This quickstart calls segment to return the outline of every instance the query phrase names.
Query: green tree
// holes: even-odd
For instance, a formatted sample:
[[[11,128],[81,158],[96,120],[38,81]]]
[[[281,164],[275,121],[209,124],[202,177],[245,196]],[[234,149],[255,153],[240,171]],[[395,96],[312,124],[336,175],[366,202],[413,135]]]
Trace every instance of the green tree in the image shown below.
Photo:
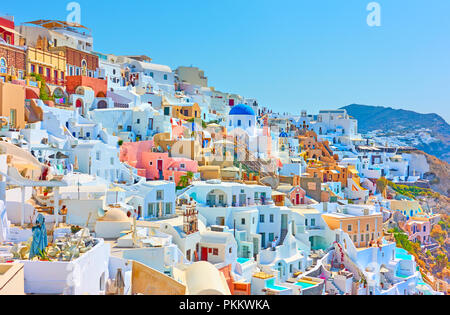
[[[54,100],[54,98],[52,96],[48,95],[46,88],[46,82],[44,78],[39,74],[35,73],[33,73],[29,76],[35,77],[36,81],[41,83],[40,86],[40,99],[44,101],[50,100]]]

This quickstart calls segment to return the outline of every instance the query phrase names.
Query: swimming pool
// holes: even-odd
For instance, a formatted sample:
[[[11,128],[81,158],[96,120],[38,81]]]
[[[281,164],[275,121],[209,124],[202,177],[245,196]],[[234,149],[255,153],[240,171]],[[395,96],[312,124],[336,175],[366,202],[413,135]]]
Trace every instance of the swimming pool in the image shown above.
[[[301,286],[302,289],[306,289],[314,286],[317,284],[306,283],[308,282],[302,282],[300,281],[298,282],[294,285]]]
[[[241,258],[237,258],[237,262],[240,264],[243,264],[251,260],[249,258],[245,258],[239,257]]]
[[[398,273],[397,271],[396,276],[402,278],[407,278],[411,276],[404,275],[400,273]]]
[[[408,254],[409,253],[405,250],[401,248],[396,248],[395,253],[395,257],[396,259],[407,260],[412,260],[412,255]]]
[[[287,288],[275,285],[275,279],[272,278],[272,279],[267,280],[266,283],[266,287],[270,289],[280,291],[287,290]]]

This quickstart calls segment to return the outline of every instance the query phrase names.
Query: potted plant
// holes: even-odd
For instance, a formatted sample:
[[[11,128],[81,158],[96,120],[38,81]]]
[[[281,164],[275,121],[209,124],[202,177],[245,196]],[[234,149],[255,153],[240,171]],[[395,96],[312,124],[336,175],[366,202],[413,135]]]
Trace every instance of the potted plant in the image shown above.
[[[47,196],[49,192],[49,189],[47,188],[45,188],[43,192],[44,193],[44,197],[48,197]]]

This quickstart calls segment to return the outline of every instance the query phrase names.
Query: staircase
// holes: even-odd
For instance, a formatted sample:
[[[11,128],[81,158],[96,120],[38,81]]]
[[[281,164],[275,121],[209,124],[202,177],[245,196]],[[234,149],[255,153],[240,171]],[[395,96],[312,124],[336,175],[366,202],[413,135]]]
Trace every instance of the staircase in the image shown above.
[[[331,288],[332,293],[337,292],[339,296],[340,295],[344,295],[344,292],[337,287],[334,282],[334,279],[331,277],[327,278],[328,284]]]
[[[282,229],[281,231],[279,245],[282,245],[283,244],[288,231],[287,229]]]
[[[260,174],[260,178],[267,177],[271,177],[276,176],[275,169],[276,171],[276,166],[273,160],[266,161],[262,161],[262,160],[255,157],[246,147],[240,148],[235,147],[236,158],[239,150],[243,151],[245,158],[243,161],[237,161],[238,163],[242,163],[245,167],[254,172]]]

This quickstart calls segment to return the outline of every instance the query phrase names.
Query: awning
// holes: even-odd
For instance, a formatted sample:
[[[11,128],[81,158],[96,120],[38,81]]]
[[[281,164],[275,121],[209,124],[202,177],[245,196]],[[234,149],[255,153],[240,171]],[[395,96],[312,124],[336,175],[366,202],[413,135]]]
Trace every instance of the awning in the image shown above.
[[[383,267],[380,268],[380,273],[388,273],[389,271],[387,268]]]
[[[90,29],[82,25],[74,23],[69,23],[64,21],[52,20],[38,20],[34,21],[27,22],[24,24],[32,24],[36,25],[41,26],[48,29],[57,28],[71,27],[82,28],[90,31]]]
[[[230,166],[232,167],[227,167],[222,169],[222,171],[235,172],[239,172],[240,170],[240,169],[234,166]]]
[[[24,37],[23,36],[23,35],[17,32],[13,29],[3,26],[0,26],[0,29],[3,29],[5,31],[10,32],[16,35]]]

